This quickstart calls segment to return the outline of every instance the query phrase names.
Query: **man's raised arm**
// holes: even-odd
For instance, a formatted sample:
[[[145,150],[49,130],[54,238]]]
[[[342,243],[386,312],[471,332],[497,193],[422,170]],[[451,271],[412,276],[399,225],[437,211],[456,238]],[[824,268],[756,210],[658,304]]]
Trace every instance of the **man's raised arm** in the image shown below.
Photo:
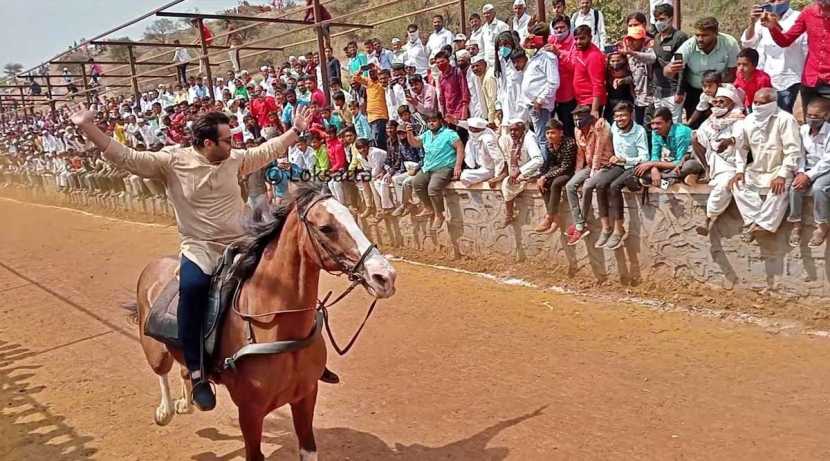
[[[71,121],[82,131],[86,138],[94,144],[103,153],[103,157],[115,165],[141,177],[154,178],[160,178],[164,176],[164,171],[171,159],[170,155],[164,152],[136,151],[119,143],[98,128],[94,121],[95,117],[95,111],[81,109],[71,116]]]
[[[273,160],[286,155],[288,148],[297,142],[299,134],[309,126],[313,111],[302,105],[297,111],[294,117],[293,126],[280,136],[276,137],[257,147],[246,150],[243,157],[240,172],[243,176],[256,171],[264,167]]]

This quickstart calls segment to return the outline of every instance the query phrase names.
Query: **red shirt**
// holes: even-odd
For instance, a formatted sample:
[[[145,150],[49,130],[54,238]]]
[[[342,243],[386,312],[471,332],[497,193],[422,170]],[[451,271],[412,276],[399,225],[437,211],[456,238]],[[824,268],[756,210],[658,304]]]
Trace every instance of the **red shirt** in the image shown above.
[[[756,69],[749,80],[745,80],[740,72],[737,73],[734,83],[735,87],[743,90],[745,94],[745,99],[744,103],[745,107],[751,107],[756,92],[763,88],[771,88],[772,86],[770,76],[762,70]]]
[[[205,44],[208,46],[211,46],[213,41],[213,35],[209,28],[203,22],[202,25],[202,32],[204,36],[205,40]]]
[[[575,46],[572,34],[569,34],[567,38],[561,42],[557,42],[553,35],[549,36],[548,43],[557,45],[560,51],[558,56],[560,84],[557,90],[555,101],[558,103],[566,103],[571,101],[575,98],[573,82],[574,78],[574,73],[573,54],[575,51]]]
[[[340,139],[336,137],[325,139],[330,165],[330,171],[333,172],[345,170],[347,166],[345,150]]]
[[[277,110],[277,106],[274,98],[270,96],[266,96],[264,97],[254,98],[251,103],[251,113],[257,121],[258,124],[262,127],[269,125],[269,121],[268,114]]]
[[[441,75],[439,84],[440,88],[440,101],[444,111],[444,115],[451,115],[459,119],[466,119],[465,110],[468,106],[470,99],[469,89],[467,85],[465,74],[457,67],[451,67],[448,71]]]
[[[801,83],[809,87],[815,87],[820,83],[830,83],[830,43],[830,16],[823,16],[820,8],[817,4],[813,3],[802,10],[792,27],[784,33],[779,27],[769,28],[772,39],[781,47],[788,47],[806,31],[808,44],[808,50]]]
[[[591,44],[589,49],[584,51],[575,48],[571,56],[574,70],[573,77],[573,88],[576,100],[578,105],[591,105],[593,102],[593,98],[598,97],[601,105],[605,104],[607,99],[607,95],[605,87],[606,76],[605,61],[605,56],[596,45]]]
[[[325,93],[321,89],[317,88],[311,92],[311,101],[316,104],[318,108],[324,108],[327,104]]]

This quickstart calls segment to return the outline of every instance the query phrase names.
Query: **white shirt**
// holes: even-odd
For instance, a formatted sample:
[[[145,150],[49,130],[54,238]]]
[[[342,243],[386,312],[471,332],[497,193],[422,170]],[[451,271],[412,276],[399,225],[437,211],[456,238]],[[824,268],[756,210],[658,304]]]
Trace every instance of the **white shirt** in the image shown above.
[[[316,162],[315,158],[314,151],[310,146],[306,147],[305,151],[300,150],[297,144],[289,148],[288,155],[289,161],[293,164],[297,165],[301,170],[313,171]]]
[[[426,46],[429,58],[432,59],[437,52],[447,45],[452,45],[454,37],[454,34],[444,27],[440,30],[442,31],[434,32],[429,36]]]
[[[774,42],[768,29],[760,24],[757,20],[754,25],[754,37],[749,41],[745,30],[741,37],[741,45],[746,48],[753,48],[757,50],[760,56],[758,68],[770,75],[773,87],[780,91],[788,88],[795,84],[800,84],[807,53],[807,34],[803,34],[787,48],[782,48]],[[790,8],[779,21],[782,30],[789,30],[794,24],[800,13]]]
[[[407,104],[407,103],[403,86],[399,84],[395,84],[385,88],[385,98],[390,119],[397,121],[399,120],[398,109],[401,105]]]
[[[478,27],[480,28],[474,31],[471,31],[468,41],[472,41],[478,44],[479,50],[483,50],[483,27]],[[465,46],[466,48],[466,43]]]
[[[491,171],[495,171],[495,166],[496,162],[501,161],[504,157],[497,142],[495,133],[490,128],[486,128],[476,137],[472,132],[465,147],[465,164],[472,169],[485,168]]]
[[[523,72],[520,72],[513,66],[512,61],[503,59],[499,57],[501,65],[501,75],[497,78],[498,96],[498,101],[502,111],[502,126],[507,126],[508,121],[512,119],[517,118],[528,121],[528,112],[527,107],[516,103],[520,97]]]
[[[787,180],[791,180],[802,155],[802,143],[798,123],[792,115],[780,109],[766,121],[759,120],[756,112],[751,113],[741,124],[740,138],[736,140],[737,148],[736,168],[738,172],[745,172],[745,183],[761,188],[769,187],[772,180],[779,176]],[[753,159],[752,163],[747,164],[747,159],[751,151]]]
[[[736,171],[736,151],[737,147],[734,143],[719,154],[716,150],[722,141],[732,138],[737,141],[741,138],[742,120],[736,120],[730,125],[719,128],[715,127],[713,122],[716,120],[714,116],[710,116],[703,123],[697,131],[697,138],[698,142],[706,151],[706,160],[710,167],[710,171],[713,179],[726,174],[733,176]],[[733,111],[741,111],[737,107]]]
[[[522,16],[518,18],[514,15],[512,19],[512,30],[516,31],[520,37],[520,41],[523,42],[528,34],[528,26],[531,19],[531,16],[525,11]]]
[[[175,61],[180,64],[184,64],[190,62],[191,56],[188,49],[184,48],[176,48],[174,56]]]
[[[496,52],[496,46],[495,42],[498,35],[501,33],[509,30],[508,24],[496,18],[490,23],[484,23],[480,29],[481,33],[481,41],[480,48],[490,67],[495,66]]]
[[[429,58],[428,53],[420,38],[413,42],[411,41],[404,46],[406,54],[404,64],[410,66],[414,66],[417,73],[423,76],[426,76],[429,66]]]
[[[384,165],[387,155],[387,151],[374,147],[369,147],[369,151],[366,158],[363,158],[361,154],[357,154],[357,161],[361,169],[371,172],[371,176],[374,178],[382,178],[384,171]]]
[[[558,59],[553,53],[540,49],[528,60],[525,68],[521,86],[521,94],[518,103],[527,107],[539,102],[542,108],[551,111],[555,108],[555,96],[560,83],[558,68]]]
[[[592,32],[592,42],[603,52],[605,52],[606,36],[606,31],[604,19],[604,16],[601,11],[591,8],[587,14],[582,14],[581,9],[572,15],[571,22],[572,32],[580,25],[586,25],[590,27]],[[598,19],[598,24],[594,24],[595,12]]]
[[[469,111],[470,118],[482,118],[486,120],[488,117],[487,108],[484,99],[481,80],[472,72],[472,66],[469,66],[466,72],[466,80],[470,96]]]
[[[534,177],[545,162],[540,148],[536,140],[535,134],[530,130],[526,130],[521,148],[519,159],[519,172],[525,178]],[[505,162],[509,171],[509,159],[512,154],[514,146],[514,142],[511,135],[509,135],[499,137],[499,142],[503,156],[502,162]],[[496,171],[501,171],[504,166],[499,165]]]
[[[816,136],[812,136],[808,125],[802,125],[800,129],[802,142],[804,147],[804,153],[799,162],[799,167],[798,171],[806,174],[813,181],[820,176],[830,172],[830,123],[825,122],[819,131]]]

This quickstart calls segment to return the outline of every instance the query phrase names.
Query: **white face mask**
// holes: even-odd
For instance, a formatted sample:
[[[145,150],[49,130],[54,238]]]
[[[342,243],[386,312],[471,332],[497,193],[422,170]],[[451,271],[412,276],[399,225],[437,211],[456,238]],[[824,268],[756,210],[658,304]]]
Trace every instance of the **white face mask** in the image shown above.
[[[727,114],[728,110],[727,108],[723,107],[712,107],[711,110],[712,114],[716,117],[721,117]]]
[[[483,133],[483,131],[478,132],[468,131],[470,138],[471,139],[475,141],[478,141],[481,137]]]
[[[774,101],[764,104],[753,103],[753,113],[757,114],[757,118],[761,119],[765,119],[773,115],[777,110],[777,102]]]

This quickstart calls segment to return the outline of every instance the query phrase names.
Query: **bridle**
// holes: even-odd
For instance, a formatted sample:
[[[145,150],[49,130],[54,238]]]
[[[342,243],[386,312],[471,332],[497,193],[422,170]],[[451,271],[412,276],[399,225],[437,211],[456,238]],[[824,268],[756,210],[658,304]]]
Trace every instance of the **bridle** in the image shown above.
[[[366,286],[367,282],[362,272],[366,260],[373,250],[377,248],[374,242],[370,244],[355,263],[351,265],[349,260],[329,247],[325,242],[320,240],[323,233],[308,221],[308,214],[317,205],[326,200],[333,198],[332,194],[324,194],[317,197],[306,206],[299,214],[299,219],[304,226],[315,250],[315,254],[319,267],[334,276],[346,275],[351,284],[333,300],[329,302],[333,292],[329,291],[322,300],[318,299],[316,307],[286,310],[277,310],[264,313],[252,314],[241,312],[238,308],[238,298],[241,290],[237,291],[233,304],[233,311],[248,322],[277,315],[315,310],[322,314],[326,331],[333,347],[339,355],[344,355],[351,349],[372,313],[377,302],[377,297],[372,301],[362,322],[352,337],[345,346],[341,348],[333,336],[329,323],[329,316],[328,309],[346,297],[358,285]],[[337,268],[333,271],[325,268],[325,260],[333,261]]]

